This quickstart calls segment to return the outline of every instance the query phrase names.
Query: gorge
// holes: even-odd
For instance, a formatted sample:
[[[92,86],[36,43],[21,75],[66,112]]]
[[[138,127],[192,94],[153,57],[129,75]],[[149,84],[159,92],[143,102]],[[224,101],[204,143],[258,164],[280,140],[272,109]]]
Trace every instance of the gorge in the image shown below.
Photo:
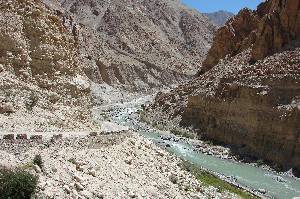
[[[203,198],[292,198],[300,195],[300,128],[300,0],[268,0],[258,5],[257,10],[243,9],[235,16],[228,14],[228,22],[226,13],[203,14],[182,4],[179,0],[0,0],[0,195],[9,194],[1,177],[7,170],[27,172],[37,178],[35,193],[28,198]],[[211,21],[211,17],[219,18],[216,26]],[[43,165],[36,162],[37,156],[41,158]],[[223,22],[217,15],[226,16]]]

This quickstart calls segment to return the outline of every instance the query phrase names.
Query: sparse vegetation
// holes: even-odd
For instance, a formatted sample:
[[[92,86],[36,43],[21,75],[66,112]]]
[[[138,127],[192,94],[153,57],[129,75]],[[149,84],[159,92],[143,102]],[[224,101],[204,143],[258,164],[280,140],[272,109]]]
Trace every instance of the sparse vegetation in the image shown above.
[[[18,170],[12,170],[5,168],[1,168],[0,171],[0,199],[30,199],[34,194],[36,189],[37,183],[37,177],[31,174],[26,171],[17,169]]]
[[[260,159],[256,161],[257,166],[260,166],[264,164],[264,161]]]
[[[28,162],[24,164],[18,166],[17,168],[23,170],[28,170],[33,168],[33,162],[31,161],[29,162]]]
[[[70,158],[68,161],[73,164],[76,164],[76,160],[74,158]]]
[[[200,169],[192,164],[185,161],[183,161],[183,162],[180,166],[184,169],[192,173],[203,185],[208,186],[212,186],[218,188],[219,192],[223,192],[227,191],[236,194],[242,198],[247,199],[255,199],[259,198],[246,191],[236,187],[222,180],[218,177],[206,171]]]
[[[37,155],[36,154],[33,160],[33,164],[38,165],[42,170],[43,166],[43,162],[42,158],[40,154]]]

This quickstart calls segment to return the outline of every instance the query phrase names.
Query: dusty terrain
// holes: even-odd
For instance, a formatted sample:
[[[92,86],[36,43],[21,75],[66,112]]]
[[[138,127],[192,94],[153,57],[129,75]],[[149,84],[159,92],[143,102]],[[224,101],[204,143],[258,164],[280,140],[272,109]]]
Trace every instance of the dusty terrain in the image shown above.
[[[92,123],[90,111],[91,105],[90,84],[89,80],[83,71],[82,63],[78,62],[77,47],[75,39],[71,31],[63,23],[62,17],[56,15],[43,4],[38,1],[7,1],[1,0],[0,9],[0,131],[18,131],[22,130],[37,131],[49,131],[55,129],[90,129],[95,128]]]
[[[17,140],[12,142],[8,140],[1,140],[0,164],[9,167],[13,167],[17,166],[25,168],[35,173],[39,176],[38,190],[36,194],[37,198],[43,197],[58,198],[175,198],[236,198],[237,196],[226,193],[219,193],[216,188],[201,185],[189,172],[182,170],[179,166],[181,160],[170,154],[163,149],[159,148],[155,144],[132,132],[123,132],[113,134],[93,136],[78,136],[74,135],[70,137],[39,141]],[[42,172],[31,163],[35,155],[41,155],[44,162]]]

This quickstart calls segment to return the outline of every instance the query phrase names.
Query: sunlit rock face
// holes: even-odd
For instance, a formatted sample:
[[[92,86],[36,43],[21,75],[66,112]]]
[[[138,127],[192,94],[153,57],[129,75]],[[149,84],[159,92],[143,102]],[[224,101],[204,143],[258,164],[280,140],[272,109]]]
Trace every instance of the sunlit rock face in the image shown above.
[[[252,63],[265,57],[280,51],[284,48],[288,48],[294,46],[299,46],[300,28],[300,18],[299,9],[300,1],[298,0],[287,1],[283,0],[270,0],[259,5],[257,10],[253,11],[246,9],[241,10],[238,15],[229,20],[224,27],[220,28],[215,35],[213,44],[203,64],[203,67],[199,74],[204,73],[218,63],[220,59],[226,58],[224,56],[234,56],[248,48],[252,48],[251,57],[251,61]]]
[[[72,24],[69,27],[65,26],[64,21],[72,19],[64,15],[59,16],[55,11],[48,9],[41,1],[27,0],[17,0],[15,1],[1,1],[0,10],[0,122],[0,129],[7,131],[13,131],[24,130],[37,131],[48,130],[58,128],[65,128],[69,129],[78,128],[89,128],[90,114],[90,84],[87,77],[82,70],[83,66],[78,60],[78,46],[74,35],[71,28]]]

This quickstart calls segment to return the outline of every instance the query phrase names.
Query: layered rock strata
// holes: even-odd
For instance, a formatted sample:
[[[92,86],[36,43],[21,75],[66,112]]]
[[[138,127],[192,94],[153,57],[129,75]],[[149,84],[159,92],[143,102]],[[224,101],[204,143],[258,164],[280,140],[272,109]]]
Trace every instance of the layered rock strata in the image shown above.
[[[208,72],[185,85],[179,87],[169,93],[160,93],[156,98],[155,103],[149,107],[147,115],[153,116],[152,121],[161,122],[154,119],[157,118],[163,118],[167,121],[180,118],[180,124],[195,129],[199,136],[206,139],[211,139],[224,144],[229,145],[238,153],[243,156],[249,156],[255,159],[264,159],[284,169],[294,168],[295,174],[299,175],[300,167],[300,130],[299,122],[300,116],[300,86],[299,82],[300,48],[295,48],[297,49],[275,54],[260,61],[253,65],[248,63],[251,58],[251,53],[250,49],[232,58],[222,61]],[[160,114],[165,116],[159,117]]]

